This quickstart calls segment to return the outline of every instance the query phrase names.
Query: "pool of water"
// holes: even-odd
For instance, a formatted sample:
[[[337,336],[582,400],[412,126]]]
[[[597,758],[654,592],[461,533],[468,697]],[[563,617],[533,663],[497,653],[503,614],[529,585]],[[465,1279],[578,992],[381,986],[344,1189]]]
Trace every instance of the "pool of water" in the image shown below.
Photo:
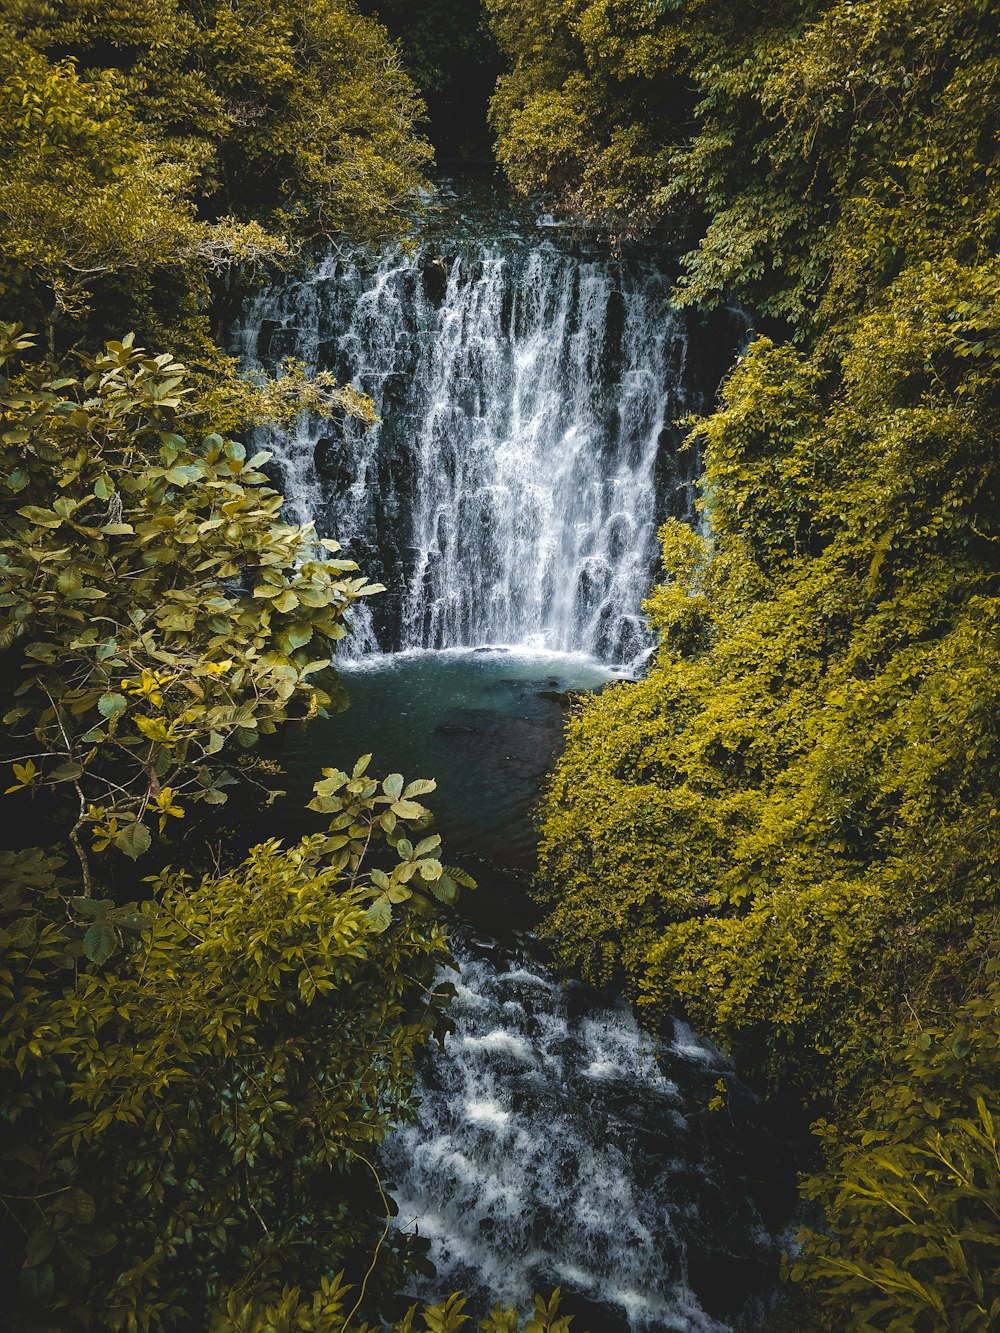
[[[565,722],[576,691],[597,690],[613,678],[613,669],[582,656],[519,648],[494,647],[477,649],[413,650],[337,664],[352,702],[345,713],[295,729],[281,756],[288,772],[289,804],[308,801],[311,785],[323,767],[349,768],[361,753],[372,753],[372,773],[400,772],[407,778],[432,777],[438,790],[429,798],[449,861],[469,858],[499,871],[529,873],[535,865],[536,832],[533,817],[545,777],[563,746]]]

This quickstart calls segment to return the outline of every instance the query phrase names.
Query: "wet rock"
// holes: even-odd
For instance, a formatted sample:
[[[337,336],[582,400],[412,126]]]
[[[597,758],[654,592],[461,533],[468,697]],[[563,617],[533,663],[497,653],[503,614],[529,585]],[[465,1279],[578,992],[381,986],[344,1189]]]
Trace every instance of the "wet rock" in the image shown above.
[[[560,1314],[573,1316],[573,1326],[583,1328],[599,1330],[603,1333],[629,1333],[630,1327],[629,1320],[622,1310],[599,1301],[569,1284],[564,1283],[561,1289]]]
[[[424,261],[421,267],[421,278],[425,295],[434,306],[439,308],[443,302],[448,288],[448,266],[443,258],[435,256]]]
[[[565,690],[547,689],[536,691],[537,697],[556,703],[563,707],[569,707],[587,698],[591,691],[577,688]]]
[[[257,337],[256,348],[256,354],[263,361],[267,359],[269,354],[272,340],[280,325],[277,320],[265,318],[260,321]]]
[[[769,1285],[762,1277],[759,1260],[706,1245],[689,1246],[687,1261],[689,1283],[705,1312],[710,1316],[719,1320],[734,1317],[748,1302],[748,1298],[766,1293]]]

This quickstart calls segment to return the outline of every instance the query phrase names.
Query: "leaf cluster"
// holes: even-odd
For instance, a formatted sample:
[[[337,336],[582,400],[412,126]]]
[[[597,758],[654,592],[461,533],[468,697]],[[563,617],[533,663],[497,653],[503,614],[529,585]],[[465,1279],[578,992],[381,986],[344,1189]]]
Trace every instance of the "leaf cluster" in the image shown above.
[[[815,1128],[825,1144],[827,1165],[804,1182],[804,1193],[825,1208],[827,1229],[802,1233],[799,1256],[788,1265],[790,1278],[818,1288],[845,1313],[847,1329],[977,1330],[993,1326],[1000,1315],[1000,1287],[996,1257],[1000,1224],[1000,1152],[998,1148],[996,1091],[1000,1072],[1000,996],[997,983],[998,963],[987,965],[984,994],[958,1010],[952,1024],[911,1029],[887,1082],[869,1095],[856,1127],[842,1129],[823,1121]]]
[[[343,701],[329,662],[348,606],[380,588],[356,576],[353,562],[335,559],[336,544],[280,520],[281,498],[260,469],[268,455],[247,458],[243,446],[212,431],[186,385],[184,368],[166,354],[150,357],[127,338],[82,361],[81,375],[52,378],[34,369],[0,385],[0,643],[10,703],[4,719],[14,748],[11,792],[52,799],[69,811],[70,838],[80,859],[85,894],[92,889],[91,855],[112,845],[135,859],[198,803],[223,804],[237,761],[244,773],[261,736],[270,735],[286,718],[322,715]],[[0,359],[16,358],[29,341],[8,326]]]
[[[366,774],[372,755],[359,759],[351,775],[336,769],[325,769],[308,808],[323,814],[336,813],[330,831],[336,835],[325,843],[335,868],[355,875],[375,835],[383,837],[394,850],[398,859],[389,872],[376,868],[371,871],[369,917],[375,930],[386,930],[392,922],[392,906],[403,903],[424,916],[434,915],[433,898],[450,907],[457,901],[460,887],[475,888],[475,881],[461,868],[443,866],[437,856],[442,840],[435,834],[420,839],[415,846],[407,835],[406,824],[427,825],[431,813],[414,799],[435,790],[435,781],[423,779],[406,784],[399,773],[389,774],[381,784]]]
[[[329,829],[286,849],[274,840],[259,845],[238,869],[194,883],[184,871],[161,871],[141,912],[89,899],[70,903],[96,933],[128,927],[132,944],[113,966],[86,967],[84,954],[104,964],[109,951],[82,940],[63,913],[57,865],[37,852],[6,858],[0,868],[0,985],[5,1007],[0,1040],[4,1260],[11,1329],[242,1327],[234,1312],[271,1299],[270,1291],[344,1270],[376,1296],[390,1294],[406,1262],[409,1238],[389,1236],[390,1204],[371,1155],[391,1123],[408,1112],[414,1054],[438,1028],[451,989],[432,980],[448,957],[443,930],[397,896],[391,923],[377,914],[382,873],[366,855],[380,842],[394,842],[399,867],[429,869],[384,831],[382,808],[365,783],[348,782],[342,797],[323,797],[333,816]],[[414,801],[392,797],[398,833],[427,815]],[[363,853],[344,852],[345,841],[367,814]]]
[[[323,1282],[316,1292],[305,1296],[296,1289],[284,1289],[280,1298],[264,1306],[244,1305],[232,1300],[211,1328],[210,1333],[375,1333],[375,1329],[367,1324],[359,1326],[351,1321],[355,1310],[344,1313],[352,1294],[339,1277]],[[478,1326],[480,1333],[569,1333],[571,1317],[559,1315],[560,1292],[557,1287],[548,1301],[536,1294],[532,1313],[523,1320],[514,1309],[498,1306]],[[383,1327],[387,1333],[458,1333],[470,1323],[470,1317],[464,1313],[466,1299],[455,1293],[439,1305],[410,1308],[402,1317]]]

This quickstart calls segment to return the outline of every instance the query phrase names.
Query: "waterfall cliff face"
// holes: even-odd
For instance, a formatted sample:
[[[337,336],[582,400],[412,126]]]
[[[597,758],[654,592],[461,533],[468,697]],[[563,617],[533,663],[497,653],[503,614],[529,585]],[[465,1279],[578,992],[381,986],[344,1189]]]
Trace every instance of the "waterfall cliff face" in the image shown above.
[[[307,276],[272,287],[249,307],[238,337],[245,364],[275,369],[287,355],[330,371],[373,397],[382,423],[370,431],[309,420],[270,441],[294,517],[315,519],[322,535],[336,537],[371,577],[380,578],[390,590],[372,608],[353,649],[441,648],[506,643],[585,652],[611,663],[634,661],[650,643],[640,610],[657,560],[656,527],[664,516],[690,514],[693,456],[678,452],[678,418],[698,403],[687,368],[688,336],[684,320],[669,304],[670,279],[650,261],[615,259],[554,243],[536,233],[425,243],[411,255],[392,250],[376,260],[352,254],[330,256]]]

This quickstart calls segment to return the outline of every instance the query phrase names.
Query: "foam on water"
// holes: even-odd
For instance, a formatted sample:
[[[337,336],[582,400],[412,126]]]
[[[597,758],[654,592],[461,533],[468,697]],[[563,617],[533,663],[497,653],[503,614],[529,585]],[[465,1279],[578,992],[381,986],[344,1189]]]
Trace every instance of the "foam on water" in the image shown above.
[[[334,372],[374,398],[382,424],[368,431],[350,426],[340,435],[322,420],[305,418],[270,438],[290,513],[297,521],[317,520],[322,535],[334,536],[393,592],[379,609],[354,613],[355,633],[345,649],[354,654],[418,647],[442,648],[501,643],[588,654],[608,663],[640,660],[652,643],[640,609],[657,559],[656,524],[668,513],[691,514],[694,458],[663,446],[690,403],[686,387],[687,331],[670,301],[671,279],[654,264],[578,253],[536,233],[525,243],[478,239],[443,254],[427,243],[408,254],[391,248],[377,259],[364,252],[332,254],[307,275],[272,286],[249,304],[237,338],[245,365],[276,369],[287,354]]]
[[[423,661],[459,662],[468,661],[483,665],[498,663],[510,668],[510,674],[523,673],[527,679],[538,675],[540,667],[546,671],[586,677],[598,684],[610,679],[631,679],[631,672],[627,665],[610,665],[600,661],[590,653],[552,650],[539,643],[517,644],[490,643],[473,647],[457,646],[436,649],[419,646],[387,652],[372,650],[363,655],[338,657],[338,668],[345,674],[390,670],[399,665]]]
[[[715,1286],[726,1288],[728,1262],[768,1270],[776,1249],[751,1200],[728,1193],[725,1171],[708,1141],[693,1133],[679,1107],[703,1121],[721,1058],[692,1038],[689,1044],[711,1060],[695,1060],[641,1031],[626,1004],[599,1000],[576,985],[563,986],[527,956],[516,958],[459,945],[460,982],[451,1015],[456,1025],[442,1052],[429,1056],[417,1091],[421,1100],[417,1123],[396,1129],[385,1147],[385,1166],[399,1211],[396,1225],[429,1239],[438,1278],[425,1281],[417,1294],[437,1298],[461,1287],[484,1312],[499,1300],[530,1309],[532,1294],[561,1284],[567,1295],[587,1302],[580,1326],[678,1333],[719,1333],[729,1325],[707,1311],[690,1271],[711,1251]]]

